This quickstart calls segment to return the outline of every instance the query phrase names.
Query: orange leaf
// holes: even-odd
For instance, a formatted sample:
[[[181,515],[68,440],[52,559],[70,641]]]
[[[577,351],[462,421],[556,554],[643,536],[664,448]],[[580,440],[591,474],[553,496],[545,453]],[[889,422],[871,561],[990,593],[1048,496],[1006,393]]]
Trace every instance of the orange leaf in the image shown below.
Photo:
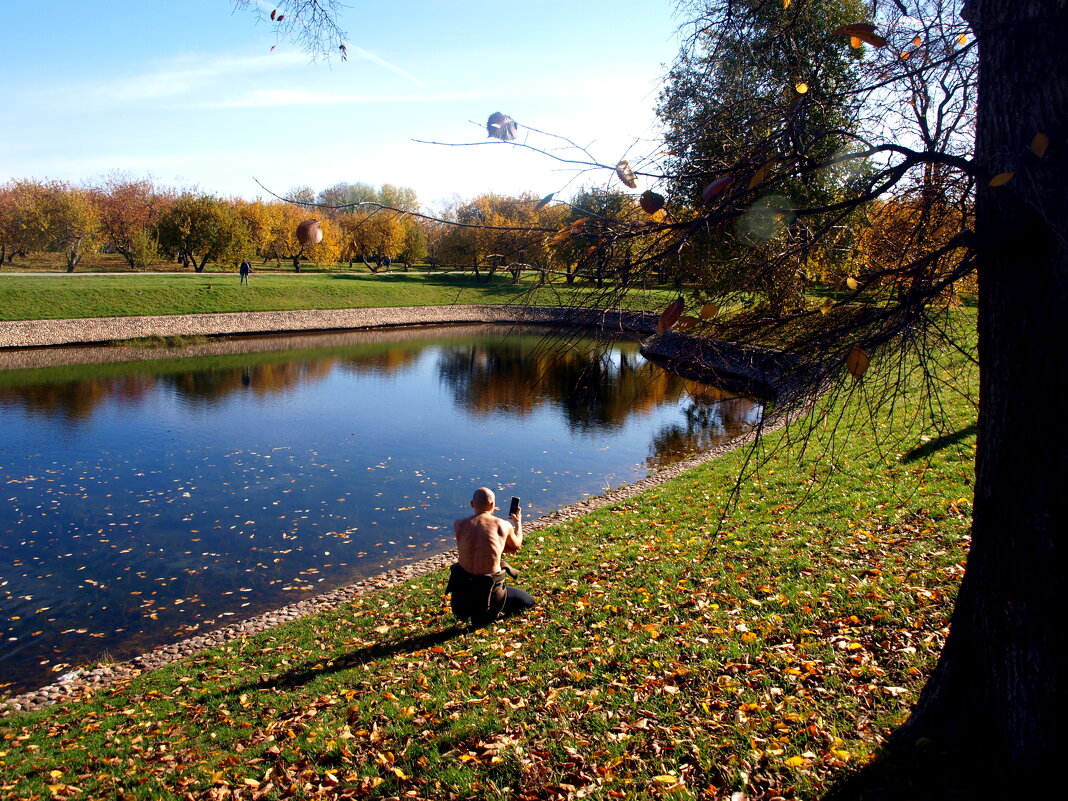
[[[847,369],[855,378],[859,379],[866,371],[870,363],[869,358],[862,348],[858,346],[852,349],[846,358],[845,364]]]
[[[700,318],[706,320],[714,318],[719,312],[720,308],[716,303],[709,303],[702,307],[700,314]]]
[[[803,82],[799,82],[795,84],[795,91],[799,94],[805,94],[809,91],[809,87],[807,83]]]
[[[957,40],[959,45],[966,45],[968,41],[968,35],[963,33],[959,35]]]
[[[684,309],[683,298],[679,297],[668,306],[658,319],[657,334],[663,334],[676,324]]]
[[[1039,158],[1043,158],[1047,150],[1049,143],[1049,137],[1045,134],[1040,132],[1035,134],[1030,146],[1033,153]]]
[[[877,47],[882,47],[886,46],[887,42],[883,37],[875,33],[875,26],[867,23],[858,23],[856,24],[842,26],[835,30],[832,35],[839,35],[849,37],[851,41],[856,40],[862,41]]]
[[[1004,185],[1011,181],[1014,177],[1015,173],[1011,171],[1007,172],[1003,172],[996,175],[989,181],[988,186],[993,187],[999,187]]]

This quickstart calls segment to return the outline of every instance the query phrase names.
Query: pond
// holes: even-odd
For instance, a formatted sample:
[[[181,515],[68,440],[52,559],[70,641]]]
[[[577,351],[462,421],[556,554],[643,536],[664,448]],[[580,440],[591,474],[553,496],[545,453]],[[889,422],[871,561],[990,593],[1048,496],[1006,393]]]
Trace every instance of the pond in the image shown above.
[[[237,338],[196,345],[162,360],[131,360],[131,349],[65,349],[34,352],[44,360],[96,362],[0,371],[0,685],[0,694],[12,694],[53,680],[71,666],[108,656],[121,660],[191,633],[231,623],[452,547],[451,521],[466,513],[472,489],[482,484],[522,498],[527,519],[642,477],[654,469],[743,433],[760,415],[758,402],[679,378],[643,360],[634,341],[598,341],[590,335],[486,325],[278,337]]]

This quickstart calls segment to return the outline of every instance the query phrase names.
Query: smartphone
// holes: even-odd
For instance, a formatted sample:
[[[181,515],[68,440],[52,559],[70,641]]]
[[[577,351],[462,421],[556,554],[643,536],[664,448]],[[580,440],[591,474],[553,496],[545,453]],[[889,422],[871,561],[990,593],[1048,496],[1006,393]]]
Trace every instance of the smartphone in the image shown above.
[[[509,508],[509,516],[518,514],[520,507],[520,498],[512,496]]]

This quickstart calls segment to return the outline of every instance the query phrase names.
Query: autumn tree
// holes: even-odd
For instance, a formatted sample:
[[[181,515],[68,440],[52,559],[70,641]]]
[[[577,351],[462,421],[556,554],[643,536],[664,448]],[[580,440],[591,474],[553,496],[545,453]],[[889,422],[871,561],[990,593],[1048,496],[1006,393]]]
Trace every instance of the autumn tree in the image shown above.
[[[106,244],[123,257],[132,269],[142,268],[158,258],[158,249],[152,230],[173,198],[171,193],[159,190],[150,177],[136,178],[120,173],[113,173],[105,178],[96,188],[95,197],[99,209],[102,234]]]
[[[0,266],[6,261],[9,265],[17,255],[25,255],[28,251],[42,250],[48,245],[48,228],[46,202],[48,192],[44,185],[35,181],[14,181],[0,187]]]
[[[202,272],[208,263],[241,259],[248,244],[247,230],[231,204],[212,196],[185,194],[175,200],[174,204],[163,214],[156,227],[156,232],[161,248],[168,250],[197,272]]]
[[[85,253],[98,247],[102,239],[101,216],[91,192],[59,182],[47,184],[44,200],[46,228],[50,248],[63,253],[67,272],[73,272]]]

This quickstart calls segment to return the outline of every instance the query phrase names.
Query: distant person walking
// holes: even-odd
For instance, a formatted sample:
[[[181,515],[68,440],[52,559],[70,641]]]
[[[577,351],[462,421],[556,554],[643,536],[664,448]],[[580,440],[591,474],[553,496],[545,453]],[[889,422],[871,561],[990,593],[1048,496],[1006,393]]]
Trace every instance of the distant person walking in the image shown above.
[[[251,265],[247,260],[243,260],[239,267],[240,279],[240,283],[243,285],[249,285],[249,278],[251,271]]]

